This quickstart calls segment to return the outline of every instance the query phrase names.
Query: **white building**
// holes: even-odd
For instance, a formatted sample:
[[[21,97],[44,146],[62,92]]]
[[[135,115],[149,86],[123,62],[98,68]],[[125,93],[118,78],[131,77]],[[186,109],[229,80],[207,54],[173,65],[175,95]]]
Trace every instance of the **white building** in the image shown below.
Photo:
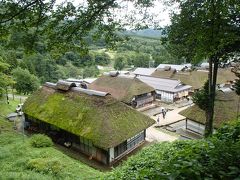
[[[167,79],[153,77],[147,76],[139,76],[138,79],[147,84],[155,89],[156,95],[156,99],[158,99],[165,102],[174,102],[188,96],[189,94],[189,92],[192,87],[193,86],[185,85],[181,84],[181,82],[177,80]]]

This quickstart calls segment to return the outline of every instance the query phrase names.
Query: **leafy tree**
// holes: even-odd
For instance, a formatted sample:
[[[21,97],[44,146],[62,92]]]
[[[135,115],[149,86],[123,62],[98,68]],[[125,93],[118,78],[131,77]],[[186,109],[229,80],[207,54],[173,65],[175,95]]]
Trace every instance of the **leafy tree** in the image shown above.
[[[96,53],[95,56],[95,64],[98,65],[108,65],[110,62],[110,58],[108,54],[104,53]]]
[[[7,103],[9,103],[8,94],[8,90],[7,92],[8,86],[13,86],[15,82],[13,81],[12,77],[8,74],[10,67],[10,65],[4,61],[4,60],[0,55],[0,95],[1,97],[4,93],[5,92],[7,100]]]
[[[240,24],[239,19],[240,1],[236,0],[229,1],[211,0],[205,0],[201,1],[195,0],[189,0],[183,1],[173,0],[179,4],[180,13],[174,13],[171,19],[172,23],[167,30],[167,40],[174,49],[178,57],[184,57],[187,61],[198,62],[206,58],[208,59],[209,63],[209,105],[207,110],[206,108],[207,113],[205,131],[205,136],[211,135],[213,130],[213,121],[214,107],[216,83],[218,67],[220,61],[230,56],[231,53],[239,51],[240,41]]]
[[[35,54],[25,59],[24,60],[27,65],[29,71],[38,77],[39,77],[42,83],[48,81],[56,81],[59,79],[59,75],[57,73],[57,65],[55,61],[49,56],[44,55],[40,54]]]
[[[31,74],[30,73],[28,70],[24,69],[22,69],[18,67],[12,71],[14,80],[16,81],[15,87],[18,93],[28,94],[38,89],[39,85],[39,81],[37,77]]]
[[[95,66],[91,66],[89,67],[85,67],[83,71],[83,78],[90,77],[96,77],[99,73],[99,71],[97,67]]]
[[[126,62],[124,57],[123,56],[120,56],[116,57],[116,58],[114,62],[114,69],[117,70],[122,70],[125,66]]]
[[[137,67],[148,67],[149,65],[150,58],[149,54],[142,53],[138,53],[136,56],[136,57],[133,62],[134,66]]]
[[[206,111],[209,107],[208,108],[209,104],[209,98],[208,100],[209,94],[209,90],[208,86],[209,82],[207,80],[204,85],[203,89],[201,89],[193,94],[193,102],[201,108],[201,109]]]
[[[26,48],[29,49],[33,48],[36,41],[37,41],[42,37],[46,37],[46,47],[51,49],[59,47],[59,51],[63,50],[64,51],[72,49],[78,49],[82,52],[86,50],[87,43],[88,39],[85,36],[90,35],[94,39],[103,39],[108,46],[112,46],[117,41],[122,38],[115,32],[122,29],[120,21],[112,13],[113,11],[122,7],[121,2],[114,0],[94,0],[81,2],[75,7],[71,2],[67,2],[56,5],[56,1],[54,0],[45,1],[41,0],[32,1],[28,0],[24,1],[20,0],[2,0],[0,3],[1,10],[0,23],[0,38],[5,41],[11,32],[14,30],[15,32],[20,31],[27,35]],[[153,6],[152,0],[144,1],[146,0],[134,0],[135,10],[141,12],[141,8]],[[132,22],[136,22],[136,19],[132,18],[129,13],[125,18],[124,23],[132,24]],[[143,19],[150,18],[147,14],[148,11],[145,11]],[[142,24],[146,25],[147,21],[141,20]],[[25,41],[21,42],[25,44]],[[129,0],[124,1],[129,2]],[[139,26],[139,24],[135,23]]]

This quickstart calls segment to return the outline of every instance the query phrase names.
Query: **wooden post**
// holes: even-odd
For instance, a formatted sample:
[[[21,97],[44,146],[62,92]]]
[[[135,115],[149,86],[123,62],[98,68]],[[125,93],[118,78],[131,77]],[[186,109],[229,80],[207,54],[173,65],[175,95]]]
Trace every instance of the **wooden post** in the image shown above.
[[[186,119],[186,131],[187,129],[187,117]]]
[[[6,94],[7,104],[9,104],[9,100],[7,86],[6,88],[5,91],[6,89]]]

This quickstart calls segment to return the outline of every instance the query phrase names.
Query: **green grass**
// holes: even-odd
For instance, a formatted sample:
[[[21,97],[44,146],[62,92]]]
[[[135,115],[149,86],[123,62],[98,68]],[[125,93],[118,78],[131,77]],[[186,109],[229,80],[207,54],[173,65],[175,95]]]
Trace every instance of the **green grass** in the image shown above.
[[[101,172],[90,167],[86,165],[81,162],[71,158],[67,156],[53,147],[37,148],[32,147],[30,142],[30,138],[28,137],[23,138],[23,136],[12,129],[13,124],[5,120],[4,116],[9,113],[15,110],[15,108],[19,101],[13,101],[11,100],[9,106],[2,100],[0,100],[0,129],[1,127],[0,136],[0,179],[54,179],[98,179],[102,174]]]
[[[9,104],[7,104],[5,96],[4,98],[1,98],[0,101],[0,115],[5,116],[10,113],[14,111],[15,111],[15,109],[19,103],[19,100],[14,100],[14,101],[10,99]]]

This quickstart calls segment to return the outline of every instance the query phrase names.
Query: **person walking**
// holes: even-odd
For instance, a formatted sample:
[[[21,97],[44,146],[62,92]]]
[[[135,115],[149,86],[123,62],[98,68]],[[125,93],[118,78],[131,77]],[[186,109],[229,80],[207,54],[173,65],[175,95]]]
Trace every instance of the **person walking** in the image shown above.
[[[163,119],[165,119],[166,113],[165,109],[164,111],[163,109],[162,116],[163,114]]]
[[[158,126],[159,125],[160,117],[158,115],[157,121]]]
[[[165,117],[166,113],[165,108],[161,107],[162,115],[163,115],[163,119],[165,119]]]

